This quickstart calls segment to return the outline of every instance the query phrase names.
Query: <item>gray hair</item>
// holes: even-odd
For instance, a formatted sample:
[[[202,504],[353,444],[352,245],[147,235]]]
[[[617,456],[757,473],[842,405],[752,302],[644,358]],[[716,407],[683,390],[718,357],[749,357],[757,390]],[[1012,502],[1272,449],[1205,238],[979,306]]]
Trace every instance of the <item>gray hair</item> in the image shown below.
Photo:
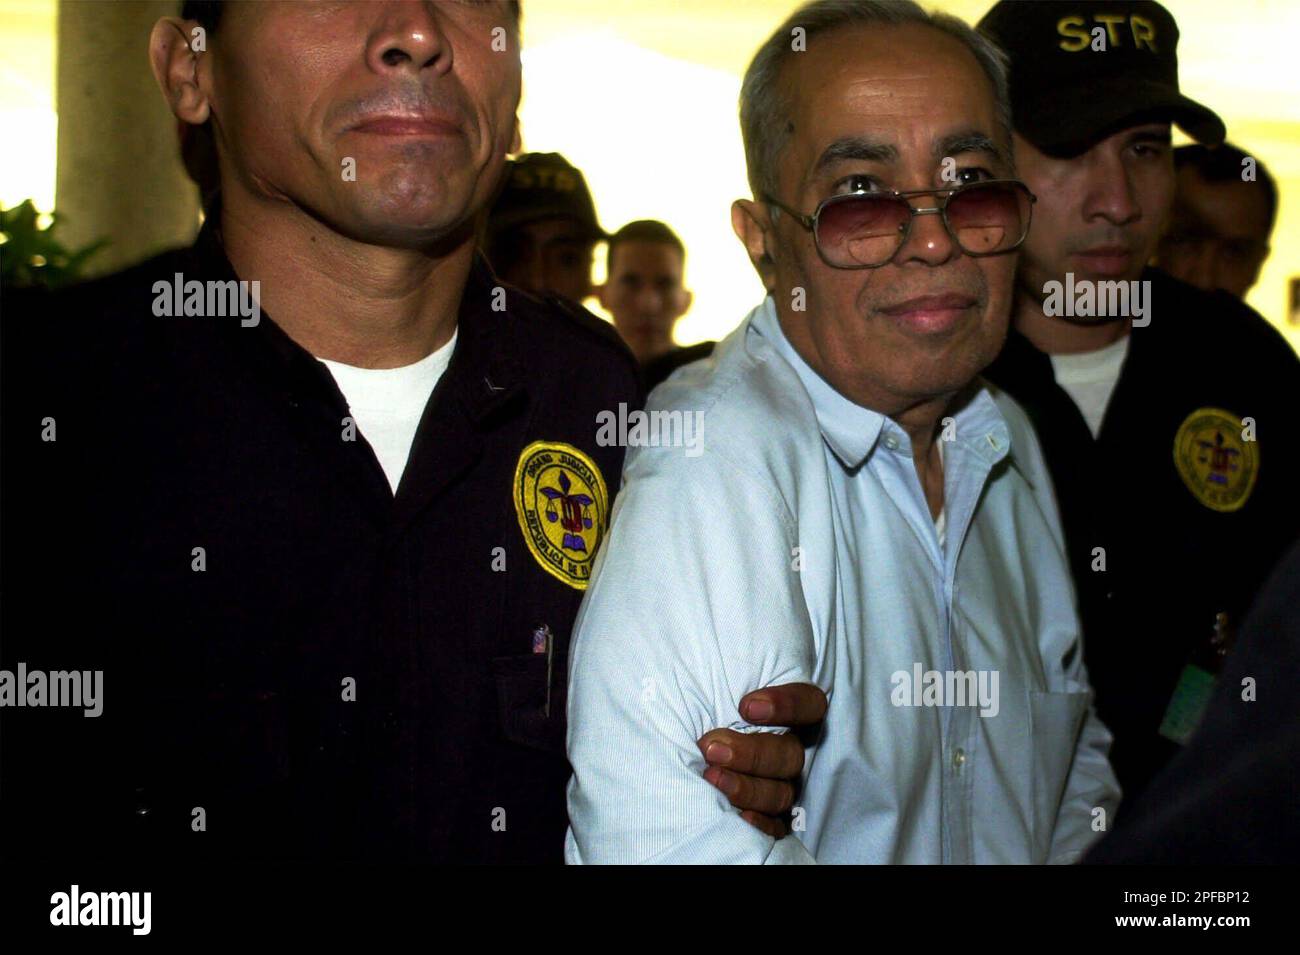
[[[1012,130],[1007,55],[990,39],[956,17],[941,13],[928,13],[912,0],[812,0],[795,11],[758,50],[745,73],[740,94],[740,118],[749,182],[755,198],[777,192],[777,162],[792,129],[788,124],[789,99],[780,88],[779,77],[788,57],[794,55],[793,30],[802,28],[804,41],[843,27],[868,24],[895,25],[914,23],[925,25],[957,39],[971,52],[993,86],[998,118],[1006,143],[1010,144]]]

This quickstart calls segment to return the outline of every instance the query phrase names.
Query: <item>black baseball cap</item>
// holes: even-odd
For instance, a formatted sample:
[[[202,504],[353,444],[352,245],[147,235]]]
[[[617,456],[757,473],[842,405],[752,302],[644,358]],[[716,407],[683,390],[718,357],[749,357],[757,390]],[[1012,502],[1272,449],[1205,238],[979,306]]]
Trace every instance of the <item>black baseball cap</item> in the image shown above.
[[[1183,95],[1179,90],[1176,53],[1179,31],[1171,14],[1155,0],[1132,0],[1059,3],[1027,0],[1001,0],[976,25],[1009,55],[1013,129],[1047,155],[1075,156],[1113,133],[1138,123],[1165,120],[1176,124],[1197,142],[1216,146],[1226,138],[1224,123],[1213,111]]]
[[[510,162],[501,188],[489,214],[488,235],[497,236],[523,225],[549,218],[568,218],[580,224],[592,240],[607,239],[607,233],[599,226],[592,196],[582,173],[558,153],[525,153]]]

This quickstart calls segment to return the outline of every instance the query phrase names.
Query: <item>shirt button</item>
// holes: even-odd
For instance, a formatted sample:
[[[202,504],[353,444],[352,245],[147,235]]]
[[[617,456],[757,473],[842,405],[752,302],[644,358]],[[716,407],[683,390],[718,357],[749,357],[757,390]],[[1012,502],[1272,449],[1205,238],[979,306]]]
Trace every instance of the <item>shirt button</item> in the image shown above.
[[[897,450],[899,446],[899,443],[897,439],[891,435],[885,437],[884,442],[885,445],[888,450],[893,451]]]
[[[966,755],[963,748],[958,748],[953,752],[952,762],[955,769],[959,770],[963,767],[967,760]]]

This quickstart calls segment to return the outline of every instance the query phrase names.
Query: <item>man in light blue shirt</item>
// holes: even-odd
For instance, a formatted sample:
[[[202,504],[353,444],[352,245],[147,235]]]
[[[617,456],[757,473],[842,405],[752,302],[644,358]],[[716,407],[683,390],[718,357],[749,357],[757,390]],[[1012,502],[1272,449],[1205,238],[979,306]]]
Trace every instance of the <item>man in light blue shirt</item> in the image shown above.
[[[1106,826],[1119,794],[1106,757],[1110,736],[1092,712],[1074,600],[1053,493],[1035,436],[1020,408],[977,378],[1006,336],[1015,255],[1028,227],[1032,196],[1012,178],[1004,66],[997,51],[959,22],[906,5],[815,3],[800,10],[761,48],[744,81],[741,118],[754,201],[737,201],[732,221],[770,294],[707,361],[688,367],[655,392],[648,408],[702,423],[702,443],[630,448],[621,495],[578,620],[570,667],[569,862],[1073,862]],[[733,703],[751,686],[815,682],[831,702],[819,738],[809,746],[792,835],[780,840],[749,825],[701,775],[705,762],[696,740],[714,725],[752,731]],[[807,50],[791,47],[800,27]]]

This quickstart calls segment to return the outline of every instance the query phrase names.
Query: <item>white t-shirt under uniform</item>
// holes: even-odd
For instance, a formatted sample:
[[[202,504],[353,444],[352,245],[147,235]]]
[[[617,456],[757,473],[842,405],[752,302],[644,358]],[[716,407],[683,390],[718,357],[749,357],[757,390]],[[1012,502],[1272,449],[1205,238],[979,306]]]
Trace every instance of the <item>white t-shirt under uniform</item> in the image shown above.
[[[418,425],[433,389],[448,366],[454,349],[457,335],[454,331],[451,339],[443,346],[414,364],[394,369],[366,369],[319,358],[330,372],[347,402],[358,429],[373,449],[395,494],[408,459]]]
[[[1115,388],[1128,350],[1129,336],[1126,335],[1117,341],[1098,350],[1075,354],[1054,354],[1050,356],[1057,382],[1076,404],[1094,437],[1098,438],[1107,406]]]

